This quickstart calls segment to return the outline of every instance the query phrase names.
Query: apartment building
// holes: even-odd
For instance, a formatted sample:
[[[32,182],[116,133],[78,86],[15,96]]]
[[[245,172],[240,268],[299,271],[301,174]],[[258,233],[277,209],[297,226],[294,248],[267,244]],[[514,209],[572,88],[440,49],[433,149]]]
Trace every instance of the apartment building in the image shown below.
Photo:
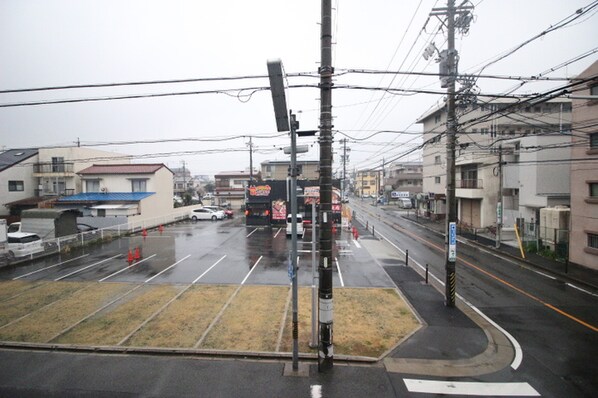
[[[514,100],[479,97],[479,105],[458,110],[459,126],[456,143],[456,193],[458,218],[461,223],[476,228],[496,227],[499,201],[503,203],[503,225],[512,225],[518,218],[520,222],[538,223],[539,209],[548,206],[569,204],[569,165],[565,162],[556,162],[557,159],[566,159],[570,158],[571,100],[558,99],[532,104],[517,104]],[[423,175],[424,211],[434,218],[444,218],[446,211],[446,106],[434,108],[416,121],[424,125]],[[499,192],[502,173],[503,189]],[[498,167],[501,158],[503,168]]]
[[[583,90],[576,92],[576,97],[573,101],[573,118],[572,158],[576,160],[571,163],[571,217],[569,257],[570,261],[594,269],[598,269],[598,162],[589,160],[598,156],[598,130],[594,127],[598,116],[598,85],[594,78],[593,83],[587,85]],[[577,77],[582,78],[598,75],[598,60]]]
[[[377,170],[360,170],[356,172],[356,177],[354,182],[355,190],[355,194],[361,197],[368,196],[378,197],[382,185],[381,176],[381,171]]]
[[[409,192],[411,196],[421,192],[423,188],[423,166],[422,162],[395,162],[390,165],[385,173],[386,175],[384,179],[384,186],[391,186],[394,191]]]

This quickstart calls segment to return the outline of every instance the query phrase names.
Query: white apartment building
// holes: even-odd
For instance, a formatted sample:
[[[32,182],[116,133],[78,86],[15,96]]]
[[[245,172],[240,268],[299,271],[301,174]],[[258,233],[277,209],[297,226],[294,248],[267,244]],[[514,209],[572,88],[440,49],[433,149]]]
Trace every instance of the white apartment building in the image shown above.
[[[456,194],[459,223],[476,228],[496,227],[498,202],[503,201],[503,226],[512,226],[517,218],[529,223],[537,223],[539,209],[548,206],[569,204],[569,167],[567,162],[554,162],[558,159],[568,159],[570,155],[571,101],[563,99],[555,99],[541,103],[520,105],[511,100],[480,97],[478,105],[458,110],[459,120],[456,144]],[[437,219],[446,217],[446,106],[433,109],[418,119],[424,126],[423,176],[424,212]],[[502,174],[503,190],[499,193],[501,169],[498,162],[501,155],[503,162]]]

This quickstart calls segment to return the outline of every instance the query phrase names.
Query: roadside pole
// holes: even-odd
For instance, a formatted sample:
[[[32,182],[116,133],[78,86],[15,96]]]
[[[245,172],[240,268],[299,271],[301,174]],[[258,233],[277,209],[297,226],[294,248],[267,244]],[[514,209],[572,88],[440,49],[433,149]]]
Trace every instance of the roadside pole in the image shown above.
[[[317,315],[318,311],[317,306],[317,298],[318,274],[316,271],[317,264],[316,259],[316,234],[317,230],[316,225],[316,208],[315,197],[312,203],[312,250],[312,321],[312,333],[310,345],[311,348],[318,348],[318,340],[317,325],[318,319]]]
[[[295,119],[295,115],[289,110],[290,123],[291,147],[291,191],[292,237],[291,257],[292,271],[292,334],[293,342],[292,363],[293,371],[298,371],[298,301],[297,270],[297,189],[296,144],[296,135],[297,123]]]

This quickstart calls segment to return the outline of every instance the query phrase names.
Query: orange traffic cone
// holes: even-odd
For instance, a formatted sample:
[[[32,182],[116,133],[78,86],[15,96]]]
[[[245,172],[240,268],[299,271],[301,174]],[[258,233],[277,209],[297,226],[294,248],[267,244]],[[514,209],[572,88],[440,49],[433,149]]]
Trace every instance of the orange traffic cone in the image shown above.
[[[141,256],[140,257],[140,252],[139,247],[136,247],[135,250],[134,255],[134,259],[135,261],[139,260]]]
[[[160,234],[163,234],[161,233],[165,230],[164,229],[163,225],[159,225],[158,231],[159,229]]]
[[[142,235],[144,238],[147,237],[147,230],[144,228],[142,231]]]
[[[129,249],[128,253],[128,257],[127,260],[130,265],[133,261],[133,254],[131,250]]]

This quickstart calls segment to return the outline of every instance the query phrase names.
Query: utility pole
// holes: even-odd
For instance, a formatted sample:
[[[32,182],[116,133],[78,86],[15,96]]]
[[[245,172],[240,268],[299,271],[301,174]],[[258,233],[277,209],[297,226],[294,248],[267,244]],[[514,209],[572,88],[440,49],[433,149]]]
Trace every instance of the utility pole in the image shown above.
[[[252,148],[252,138],[250,135],[249,139],[249,143],[248,146],[249,146],[250,164],[250,178],[249,183],[251,184],[253,180],[253,171]]]
[[[319,69],[320,79],[320,210],[320,236],[319,287],[318,295],[319,299],[319,336],[318,359],[318,371],[323,372],[333,369],[333,295],[332,272],[332,169],[332,117],[331,113],[332,103],[332,76],[334,72],[332,65],[332,13],[331,0],[321,0],[321,61]]]
[[[499,159],[498,165],[499,187],[498,195],[497,212],[497,226],[495,247],[500,249],[501,241],[501,237],[503,217],[503,201],[502,192],[503,188],[502,155],[502,144],[500,144],[499,147],[498,159]]]

